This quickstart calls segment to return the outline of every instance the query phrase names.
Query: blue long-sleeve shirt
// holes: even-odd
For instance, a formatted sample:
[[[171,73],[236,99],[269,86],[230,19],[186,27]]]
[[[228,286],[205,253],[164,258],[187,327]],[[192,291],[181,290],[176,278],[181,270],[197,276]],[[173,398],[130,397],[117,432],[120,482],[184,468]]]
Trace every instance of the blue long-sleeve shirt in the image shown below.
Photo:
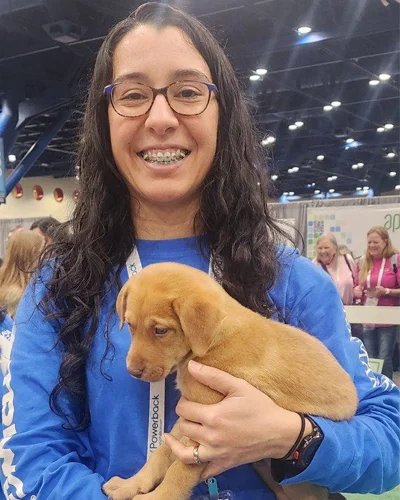
[[[58,348],[54,348],[57,333],[53,324],[45,320],[36,305],[44,294],[44,284],[38,284],[34,290],[30,286],[21,301],[16,318],[16,333],[3,390],[3,438],[1,447],[3,486],[7,499],[68,500],[107,500],[100,486],[114,475],[129,477],[142,467],[146,459],[147,435],[149,412],[149,384],[130,377],[126,369],[125,358],[130,342],[130,334],[126,328],[120,331],[116,314],[110,320],[110,337],[115,349],[114,355],[108,355],[102,365],[103,377],[100,365],[106,346],[105,332],[107,313],[115,302],[118,291],[112,289],[105,298],[98,330],[87,365],[87,386],[92,423],[87,431],[78,433],[64,428],[65,420],[49,411],[49,394],[57,381],[61,354]],[[280,272],[269,295],[286,322],[304,329],[319,338],[333,353],[355,382],[360,400],[357,414],[350,422],[334,422],[321,418],[315,419],[324,432],[324,439],[311,463],[305,471],[284,483],[310,481],[327,486],[332,491],[381,492],[392,488],[400,482],[399,391],[389,379],[369,371],[366,353],[361,343],[351,337],[339,295],[329,277],[308,261],[292,251],[279,252]],[[138,248],[143,267],[154,262],[175,261],[208,271],[208,259],[198,250],[195,238],[154,242],[138,241]],[[217,479],[220,490],[232,490],[235,500],[272,500],[274,496],[248,464],[220,474]],[[165,422],[166,432],[171,429],[177,418],[174,410],[179,397],[174,385],[174,379],[171,375],[166,381],[166,405]],[[194,495],[206,494],[207,487],[203,483],[196,488]],[[307,369],[312,370],[312,359],[307,359]],[[128,279],[125,271],[122,280]]]

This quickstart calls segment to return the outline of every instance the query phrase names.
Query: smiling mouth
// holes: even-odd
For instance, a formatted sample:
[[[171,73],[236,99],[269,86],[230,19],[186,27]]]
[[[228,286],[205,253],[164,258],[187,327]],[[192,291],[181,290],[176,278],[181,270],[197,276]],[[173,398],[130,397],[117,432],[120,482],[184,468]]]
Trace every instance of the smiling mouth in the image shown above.
[[[141,151],[138,155],[144,160],[148,163],[155,165],[172,165],[177,163],[181,161],[185,158],[190,155],[191,151],[184,149],[180,149],[176,150],[168,150],[164,152],[148,151]]]

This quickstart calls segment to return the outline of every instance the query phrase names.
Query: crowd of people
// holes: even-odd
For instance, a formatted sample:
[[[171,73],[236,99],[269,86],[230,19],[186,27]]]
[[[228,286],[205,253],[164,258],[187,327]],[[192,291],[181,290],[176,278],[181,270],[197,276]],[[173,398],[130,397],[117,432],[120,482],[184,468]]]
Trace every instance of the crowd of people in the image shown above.
[[[121,491],[109,493],[109,499],[123,498],[124,481],[141,469],[153,444],[154,402],[163,401],[164,419],[159,423],[176,458],[185,461],[193,456],[192,465],[208,462],[203,477],[216,480],[196,486],[193,498],[206,498],[211,483],[218,486],[221,498],[273,500],[274,495],[250,465],[254,462],[272,459],[274,475],[284,486],[307,482],[324,486],[331,492],[384,492],[399,484],[400,425],[398,416],[399,390],[390,380],[369,370],[362,344],[351,337],[339,293],[331,276],[349,281],[353,273],[362,300],[378,295],[387,282],[375,283],[375,260],[366,257],[358,272],[350,258],[339,253],[331,238],[321,241],[321,262],[328,272],[323,272],[295,250],[279,246],[283,231],[271,215],[266,197],[268,182],[260,140],[254,130],[253,118],[234,71],[221,46],[196,18],[164,3],[146,3],[114,27],[106,37],[98,53],[88,95],[78,159],[82,193],[74,212],[68,237],[56,238],[44,253],[34,278],[26,288],[14,318],[11,354],[3,389],[3,427],[1,481],[6,498],[34,498],[38,500],[108,499],[102,487],[114,476],[121,477]],[[180,398],[173,373],[166,378],[162,392],[155,395],[155,387],[128,375],[125,358],[131,338],[127,324],[121,330],[115,307],[118,291],[131,275],[150,263],[170,261],[186,264],[217,276],[224,289],[242,304],[260,314],[299,327],[316,337],[330,350],[355,383],[359,400],[358,412],[350,421],[334,421],[314,415],[302,415],[284,409],[255,387],[216,368],[189,364],[189,372],[196,380],[224,394],[224,399],[216,405],[202,405]],[[179,412],[185,435],[199,446],[186,446],[167,435],[177,420]],[[155,490],[143,498],[166,500]],[[349,287],[344,283],[339,292],[349,301]],[[313,359],[306,359],[303,368],[312,371]]]
[[[381,226],[375,226],[368,231],[366,245],[367,249],[365,253],[356,264],[349,248],[340,248],[334,235],[328,232],[319,237],[316,243],[316,256],[313,262],[326,271],[330,276],[336,285],[344,305],[359,304],[369,306],[400,306],[400,253],[393,245],[387,229]],[[384,360],[382,373],[390,378],[393,378],[393,358],[399,359],[395,351],[398,329],[397,325],[389,324],[364,324],[360,335],[370,357]]]

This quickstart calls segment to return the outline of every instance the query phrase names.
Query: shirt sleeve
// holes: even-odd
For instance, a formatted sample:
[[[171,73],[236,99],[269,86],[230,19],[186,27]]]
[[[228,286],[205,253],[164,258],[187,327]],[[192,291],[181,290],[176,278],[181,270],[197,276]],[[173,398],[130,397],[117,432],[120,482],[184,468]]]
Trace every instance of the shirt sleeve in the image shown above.
[[[56,332],[50,322],[45,320],[36,304],[44,288],[44,284],[37,284],[34,291],[29,285],[19,305],[15,322],[15,334],[11,350],[11,360],[8,365],[3,387],[3,399],[1,457],[2,464],[0,477],[6,499],[25,498],[40,500],[74,500],[78,499],[93,500],[107,500],[101,489],[104,479],[98,474],[94,473],[95,463],[87,433],[71,431],[66,428],[67,422],[61,417],[52,412],[49,407],[49,396],[57,380],[61,356],[58,348],[55,348]]]
[[[307,267],[308,287],[305,293],[291,296],[287,303],[290,319],[290,323],[314,335],[325,344],[352,378],[357,388],[359,403],[356,415],[349,421],[336,422],[320,417],[313,417],[324,433],[324,438],[311,463],[305,470],[296,476],[284,480],[282,484],[293,484],[307,481],[326,486],[333,492],[381,493],[391,489],[400,483],[400,422],[399,418],[400,398],[399,390],[392,381],[384,376],[373,373],[369,367],[367,354],[363,345],[358,339],[351,337],[350,328],[338,293],[332,282],[322,275],[318,276],[313,272],[313,266],[299,258],[292,271],[288,289],[298,291],[305,288],[298,279],[302,274],[294,269],[300,266]],[[309,369],[313,370],[311,361]]]

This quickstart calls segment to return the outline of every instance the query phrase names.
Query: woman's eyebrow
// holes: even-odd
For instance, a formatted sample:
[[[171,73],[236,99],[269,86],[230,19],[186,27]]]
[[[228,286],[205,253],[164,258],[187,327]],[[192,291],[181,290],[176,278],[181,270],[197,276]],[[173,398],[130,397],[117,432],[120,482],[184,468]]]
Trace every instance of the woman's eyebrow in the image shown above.
[[[180,69],[175,71],[171,75],[173,79],[188,79],[195,78],[193,79],[209,82],[210,78],[204,73],[198,70],[194,69]],[[149,79],[148,75],[142,72],[130,72],[118,76],[114,81],[117,82],[122,82],[128,80],[135,80],[140,82],[143,81],[148,83]]]

